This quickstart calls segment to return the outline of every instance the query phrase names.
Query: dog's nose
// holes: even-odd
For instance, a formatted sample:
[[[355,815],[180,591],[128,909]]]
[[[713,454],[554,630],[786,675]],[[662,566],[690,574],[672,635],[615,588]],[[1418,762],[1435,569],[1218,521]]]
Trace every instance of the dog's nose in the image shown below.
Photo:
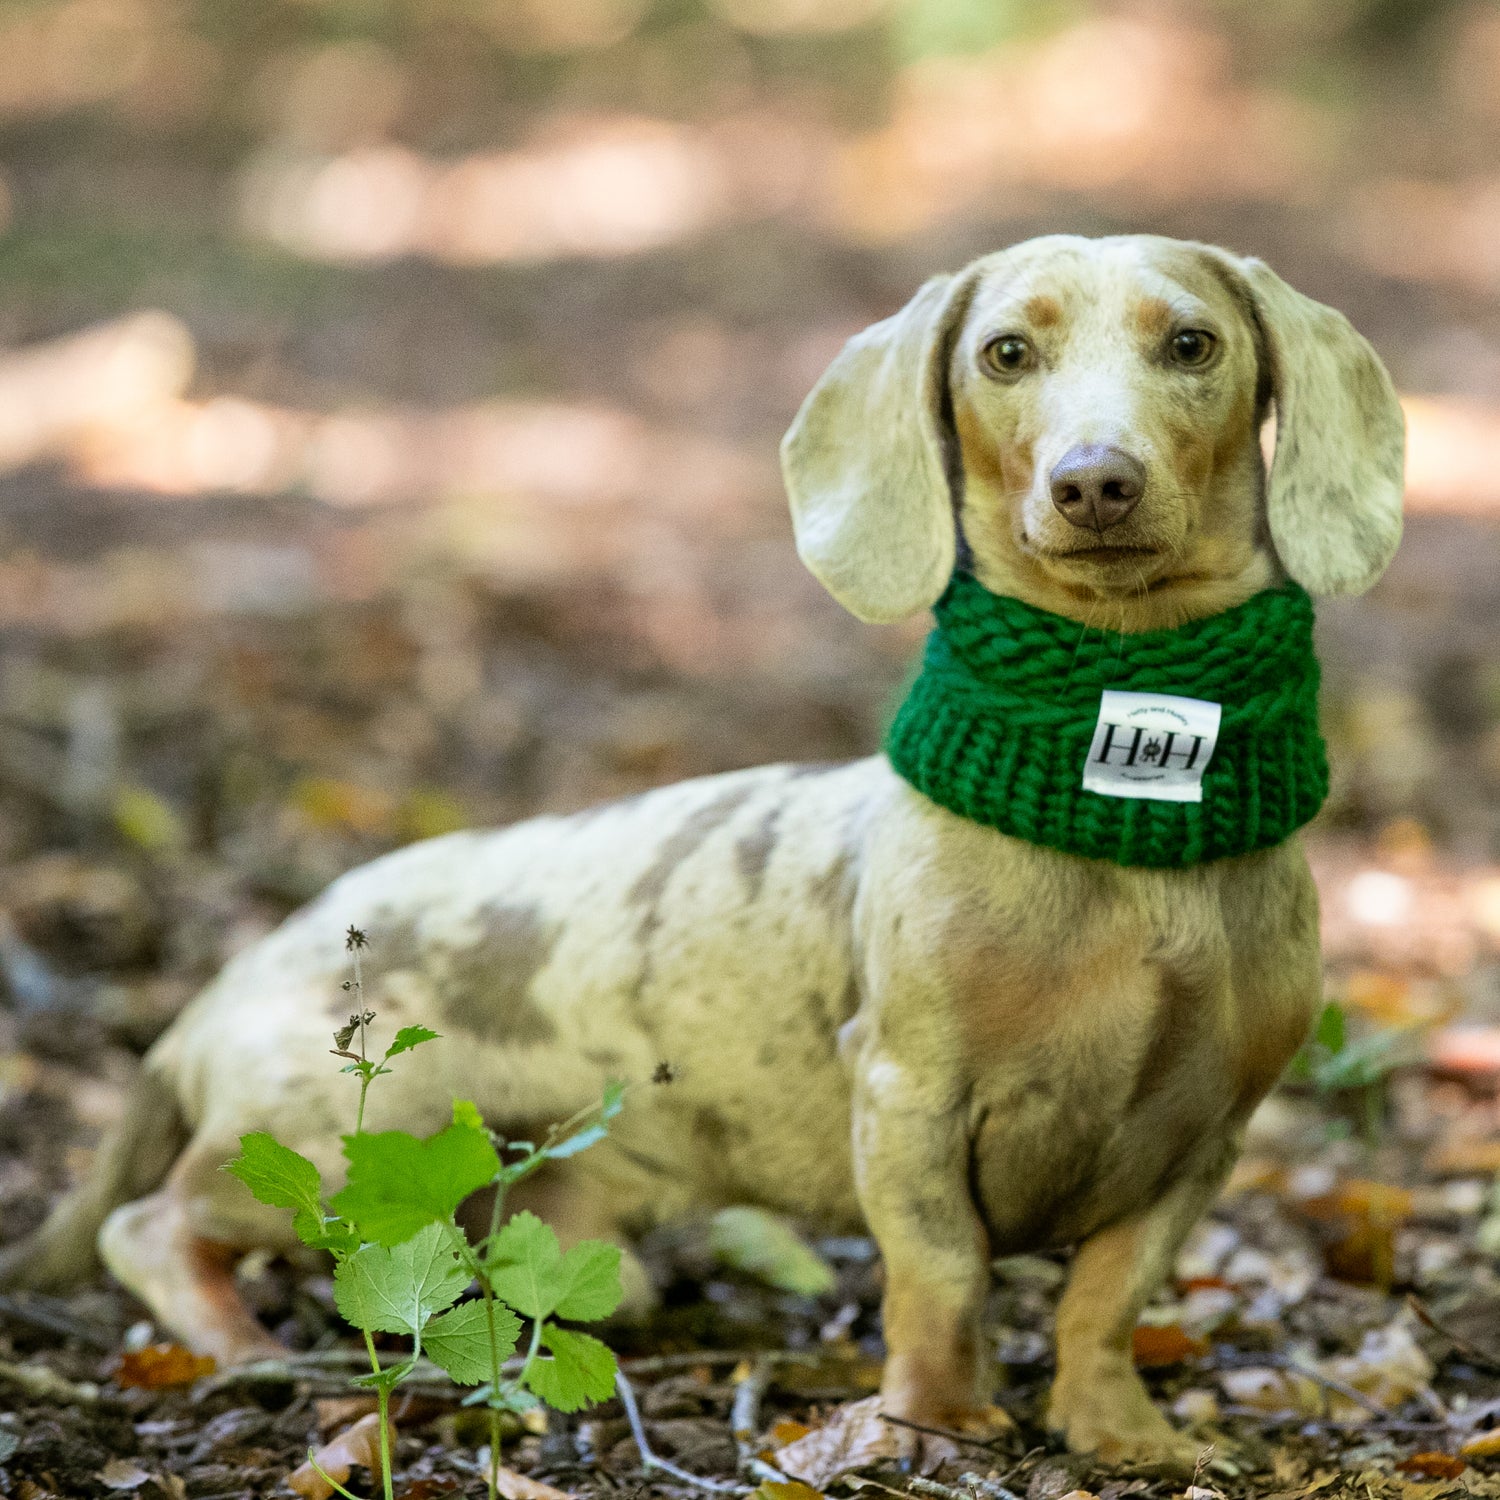
[[[1093,444],[1073,446],[1054,467],[1050,480],[1051,498],[1056,509],[1073,525],[1101,533],[1125,519],[1138,503],[1146,484],[1146,470],[1140,461],[1117,447]]]

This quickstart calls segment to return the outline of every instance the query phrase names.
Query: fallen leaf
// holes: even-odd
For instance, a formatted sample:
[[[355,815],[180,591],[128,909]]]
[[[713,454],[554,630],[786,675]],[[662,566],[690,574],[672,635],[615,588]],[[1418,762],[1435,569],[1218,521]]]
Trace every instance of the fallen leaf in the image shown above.
[[[1461,1456],[1467,1459],[1478,1458],[1489,1458],[1500,1456],[1500,1427],[1480,1433],[1462,1444],[1459,1450]]]
[[[505,1500],[577,1500],[571,1493],[502,1466],[496,1470],[496,1487]]]
[[[1463,1075],[1492,1075],[1500,1072],[1500,1026],[1477,1023],[1465,1023],[1438,1029],[1428,1037],[1427,1052],[1429,1063],[1437,1070]]]
[[[133,1491],[152,1480],[152,1474],[130,1459],[117,1457],[109,1460],[96,1475],[98,1481],[108,1489],[118,1491]]]
[[[1332,1192],[1303,1199],[1296,1205],[1304,1216],[1324,1226],[1323,1252],[1326,1269],[1335,1278],[1352,1284],[1390,1287],[1394,1273],[1395,1231],[1412,1213],[1413,1194],[1393,1185],[1360,1179],[1344,1179]]]
[[[1500,1137],[1457,1137],[1440,1142],[1429,1151],[1424,1162],[1424,1172],[1435,1177],[1459,1177],[1473,1175],[1492,1176],[1500,1172]]]
[[[355,1464],[364,1467],[378,1482],[381,1470],[378,1414],[372,1413],[364,1417],[322,1447],[286,1479],[287,1485],[306,1500],[328,1500],[334,1493],[333,1487],[314,1467],[314,1463],[336,1482],[344,1484]]]
[[[1384,1409],[1392,1409],[1427,1389],[1436,1372],[1433,1363],[1416,1342],[1409,1327],[1400,1320],[1366,1334],[1356,1354],[1319,1361],[1320,1372],[1355,1388]],[[1333,1392],[1329,1394],[1330,1413],[1336,1420],[1363,1421],[1369,1418],[1367,1410]]]
[[[157,1343],[121,1355],[115,1367],[114,1376],[119,1385],[132,1388],[160,1389],[186,1385],[215,1372],[216,1364],[212,1357],[197,1355],[180,1344]]]
[[[806,1424],[789,1418],[782,1418],[777,1420],[771,1428],[768,1435],[773,1445],[777,1448],[783,1447],[808,1435],[813,1429]]]
[[[900,1444],[894,1427],[880,1416],[881,1397],[877,1395],[837,1407],[826,1424],[779,1450],[776,1465],[785,1473],[821,1491],[846,1472],[900,1457]]]
[[[751,1500],[826,1500],[821,1491],[814,1489],[798,1480],[793,1480],[789,1482],[763,1481],[752,1494]]]
[[[1142,1325],[1135,1327],[1132,1338],[1134,1362],[1139,1368],[1155,1368],[1179,1364],[1207,1353],[1207,1343],[1186,1333],[1179,1325],[1162,1326]]]
[[[837,1279],[831,1265],[799,1236],[791,1224],[776,1215],[757,1208],[741,1206],[720,1210],[710,1225],[710,1248],[722,1263],[760,1279],[771,1286],[803,1296],[817,1296],[832,1289]]]
[[[325,1440],[335,1433],[351,1425],[360,1418],[378,1410],[378,1404],[374,1395],[355,1395],[320,1398],[313,1401],[319,1434]]]
[[[1398,1462],[1395,1467],[1400,1472],[1417,1476],[1436,1479],[1453,1479],[1464,1473],[1468,1466],[1464,1459],[1435,1451],[1416,1453]]]
[[[1272,1367],[1243,1367],[1219,1372],[1219,1383],[1232,1403],[1271,1413],[1296,1413],[1316,1416],[1324,1405],[1322,1388],[1309,1377]]]

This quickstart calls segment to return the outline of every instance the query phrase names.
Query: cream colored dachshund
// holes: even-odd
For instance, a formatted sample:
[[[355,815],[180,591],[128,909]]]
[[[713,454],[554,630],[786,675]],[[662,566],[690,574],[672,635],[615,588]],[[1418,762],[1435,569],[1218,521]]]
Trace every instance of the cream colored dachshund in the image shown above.
[[[330,1033],[347,1015],[345,928],[370,933],[368,996],[383,1030],[421,1021],[443,1033],[370,1091],[369,1126],[427,1132],[448,1122],[452,1096],[472,1097],[497,1129],[523,1136],[594,1101],[610,1076],[644,1080],[670,1059],[678,1082],[635,1094],[608,1143],[558,1165],[532,1201],[566,1236],[624,1236],[651,1222],[741,1203],[874,1234],[885,1264],[883,1410],[918,1424],[984,1430],[994,1364],[980,1324],[994,1255],[1076,1246],[1057,1320],[1057,1371],[1047,1418],[1071,1448],[1110,1462],[1191,1463],[1195,1448],[1157,1412],[1131,1362],[1131,1331],[1233,1162],[1244,1123],[1302,1040],[1320,996],[1317,893],[1298,842],[1174,871],[1118,867],[1018,841],[926,801],[879,756],[845,765],[771,766],[691,781],[579,813],[422,842],[357,869],[227,966],[149,1053],[121,1125],[87,1179],[4,1265],[10,1284],[58,1285],[87,1271],[92,1249],[168,1330],[226,1362],[275,1348],[236,1293],[236,1255],[295,1245],[287,1213],[261,1207],[222,1167],[246,1131],[271,1130],[337,1182],[357,1092],[330,1072]],[[836,599],[863,621],[895,621],[931,607],[959,565],[989,589],[1078,621],[1133,633],[1219,612],[1289,577],[1322,595],[1365,590],[1390,561],[1400,534],[1403,419],[1389,376],[1343,316],[1296,293],[1259,261],[1160,237],[1036,238],[929,281],[902,311],[851,339],[809,395],[782,447],[799,554]],[[1260,434],[1274,402],[1277,443],[1268,479]]]

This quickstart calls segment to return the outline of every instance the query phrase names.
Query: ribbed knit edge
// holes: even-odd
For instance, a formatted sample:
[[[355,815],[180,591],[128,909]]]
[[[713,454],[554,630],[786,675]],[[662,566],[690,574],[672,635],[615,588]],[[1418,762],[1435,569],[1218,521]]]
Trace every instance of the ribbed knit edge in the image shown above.
[[[1131,635],[1081,630],[1077,623],[986,592],[971,579],[957,580],[940,603],[921,671],[891,725],[885,748],[895,770],[917,790],[949,811],[1028,842],[1131,867],[1182,868],[1267,848],[1283,841],[1315,815],[1328,794],[1328,769],[1317,717],[1319,670],[1313,647],[1311,603],[1296,586],[1263,592],[1225,615],[1191,623],[1178,631]],[[1098,717],[1099,693],[1108,686],[1200,697],[1224,704],[1220,736],[1203,780],[1203,802],[1195,804],[1109,797],[1083,789],[1081,776]],[[1275,661],[1248,661],[1239,677],[1224,665],[1236,646],[1270,653]],[[1209,685],[1194,689],[1197,662],[1216,661]],[[1048,652],[1058,657],[1049,691]],[[1141,683],[1141,671],[1155,676],[1158,662],[1160,682]],[[1020,640],[1025,653],[1007,650]]]

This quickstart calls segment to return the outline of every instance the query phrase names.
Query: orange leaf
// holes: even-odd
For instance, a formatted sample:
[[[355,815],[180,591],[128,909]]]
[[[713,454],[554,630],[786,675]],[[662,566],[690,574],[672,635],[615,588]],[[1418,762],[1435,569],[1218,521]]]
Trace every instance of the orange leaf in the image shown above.
[[[770,1430],[769,1437],[774,1446],[779,1448],[806,1436],[812,1430],[808,1425],[789,1418],[782,1418],[777,1420]]]
[[[1207,1275],[1178,1280],[1177,1287],[1179,1294],[1184,1296],[1196,1291],[1205,1290],[1236,1290],[1232,1283],[1219,1276]]]
[[[117,1383],[125,1387],[156,1389],[187,1385],[214,1372],[217,1365],[212,1357],[196,1355],[186,1348],[177,1344],[157,1343],[122,1355],[116,1365],[114,1373]]]
[[[1134,1359],[1136,1366],[1150,1368],[1178,1364],[1190,1359],[1200,1357],[1208,1351],[1207,1342],[1188,1334],[1178,1325],[1157,1326],[1141,1325],[1134,1330],[1132,1342]]]
[[[311,1459],[297,1468],[286,1480],[287,1485],[306,1500],[328,1500],[334,1493],[332,1486],[314,1467],[314,1463],[336,1482],[344,1484],[355,1464],[365,1468],[376,1481],[381,1476],[381,1467],[378,1414],[372,1413],[362,1418],[316,1452]]]
[[[1460,1448],[1460,1454],[1466,1458],[1492,1458],[1500,1455],[1500,1428],[1485,1431],[1463,1443]]]
[[[1395,1467],[1401,1472],[1433,1479],[1453,1479],[1464,1473],[1468,1466],[1464,1459],[1434,1451],[1425,1451],[1413,1455],[1397,1463]]]

